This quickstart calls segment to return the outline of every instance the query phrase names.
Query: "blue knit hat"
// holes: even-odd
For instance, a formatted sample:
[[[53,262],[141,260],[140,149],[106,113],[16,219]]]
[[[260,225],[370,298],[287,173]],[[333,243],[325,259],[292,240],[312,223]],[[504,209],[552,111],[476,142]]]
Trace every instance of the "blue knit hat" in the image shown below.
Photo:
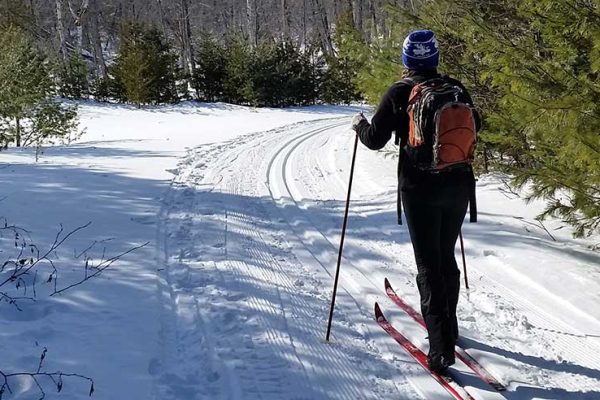
[[[437,68],[439,61],[439,46],[434,34],[431,30],[418,30],[410,33],[406,38],[403,44],[402,59],[404,66],[409,69],[433,69]]]

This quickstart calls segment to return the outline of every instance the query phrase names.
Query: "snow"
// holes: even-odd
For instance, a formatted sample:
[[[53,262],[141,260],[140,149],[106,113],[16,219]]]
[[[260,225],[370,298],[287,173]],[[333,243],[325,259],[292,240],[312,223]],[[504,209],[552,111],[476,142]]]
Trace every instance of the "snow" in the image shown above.
[[[396,168],[392,147],[376,153],[359,146],[347,235],[330,344],[324,342],[354,137],[347,127],[356,107],[319,106],[290,109],[257,109],[221,104],[185,104],[142,109],[88,102],[79,105],[84,135],[73,145],[47,148],[38,163],[30,149],[11,149],[0,152],[0,215],[29,231],[32,241],[45,250],[52,244],[62,224],[66,233],[91,221],[90,227],[76,233],[53,256],[59,271],[59,288],[84,277],[82,250],[97,242],[88,253],[94,261],[145,246],[124,256],[101,275],[62,294],[48,297],[54,286],[38,282],[36,303],[22,302],[20,311],[4,302],[0,304],[0,372],[36,371],[43,348],[49,349],[42,369],[93,377],[96,399],[436,399],[451,397],[373,321],[373,302],[378,301],[391,323],[426,351],[425,331],[386,298],[382,280],[387,276],[399,294],[418,310],[414,260],[406,227],[395,224]],[[600,390],[600,254],[590,249],[599,239],[575,240],[559,221],[539,223],[534,219],[543,207],[542,202],[525,203],[505,190],[502,175],[487,175],[478,180],[479,223],[463,225],[470,290],[463,288],[459,306],[461,341],[466,350],[510,389],[501,396],[472,376],[462,364],[455,367],[476,399],[598,399]],[[57,395],[47,379],[40,380],[48,399],[88,399],[88,382],[66,377],[63,390]],[[37,399],[41,395],[31,378],[12,379],[10,399]],[[11,238],[4,236],[2,257],[12,256]]]

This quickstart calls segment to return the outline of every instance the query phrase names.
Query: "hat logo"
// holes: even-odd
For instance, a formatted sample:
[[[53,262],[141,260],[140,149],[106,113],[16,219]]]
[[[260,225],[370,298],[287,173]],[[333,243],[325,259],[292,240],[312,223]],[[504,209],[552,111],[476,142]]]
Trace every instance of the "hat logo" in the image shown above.
[[[431,51],[431,48],[429,48],[421,44],[415,44],[415,48],[413,50],[414,55],[419,57],[428,55]]]

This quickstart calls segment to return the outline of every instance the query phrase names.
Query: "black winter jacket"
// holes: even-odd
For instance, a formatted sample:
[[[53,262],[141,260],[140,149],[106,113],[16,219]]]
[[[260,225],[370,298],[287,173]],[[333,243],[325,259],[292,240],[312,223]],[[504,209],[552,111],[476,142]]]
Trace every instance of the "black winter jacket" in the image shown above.
[[[471,205],[471,221],[476,220],[475,211],[474,184],[475,180],[471,169],[447,172],[432,173],[421,170],[412,165],[404,155],[404,147],[408,140],[409,122],[407,111],[408,99],[413,86],[406,81],[400,81],[393,84],[384,95],[370,123],[366,120],[360,122],[356,129],[362,143],[370,149],[375,150],[383,148],[395,132],[401,145],[398,169],[399,191],[419,191],[426,195],[434,195],[436,188],[444,186],[465,184],[472,186]],[[420,71],[410,70],[407,76],[415,83],[442,76],[435,70],[424,70]],[[475,112],[475,119],[477,131],[481,126],[481,117]],[[458,80],[448,78],[454,83],[465,88]],[[399,197],[398,210],[400,214],[400,194]],[[400,215],[398,215],[399,224],[401,222]]]

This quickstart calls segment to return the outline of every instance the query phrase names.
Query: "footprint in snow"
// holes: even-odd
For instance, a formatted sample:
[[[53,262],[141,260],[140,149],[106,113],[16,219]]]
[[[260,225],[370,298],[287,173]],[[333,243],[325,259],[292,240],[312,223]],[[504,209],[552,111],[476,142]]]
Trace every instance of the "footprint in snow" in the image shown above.
[[[488,257],[497,257],[498,255],[496,251],[487,249],[488,250],[483,250],[483,256]]]
[[[130,218],[131,221],[139,223],[143,225],[151,225],[155,223],[154,216],[142,216],[140,217],[134,217]]]
[[[231,293],[225,295],[226,300],[236,302],[234,301],[239,301],[245,299],[246,297],[247,296],[243,293]]]

